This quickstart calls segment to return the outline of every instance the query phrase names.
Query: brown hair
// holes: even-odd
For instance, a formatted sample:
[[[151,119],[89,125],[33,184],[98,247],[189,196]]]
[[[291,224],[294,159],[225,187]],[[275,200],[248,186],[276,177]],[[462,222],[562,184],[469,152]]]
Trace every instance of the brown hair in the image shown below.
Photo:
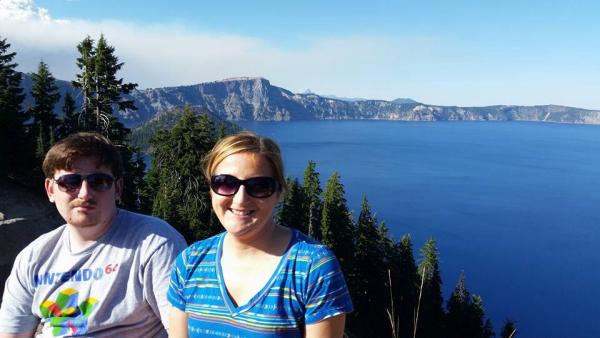
[[[203,168],[205,176],[209,182],[218,165],[227,157],[234,154],[245,152],[255,153],[260,155],[267,159],[271,164],[274,175],[279,184],[279,191],[283,192],[287,191],[287,186],[284,174],[284,167],[279,146],[271,139],[267,137],[260,136],[252,132],[246,131],[241,132],[222,138],[203,159]]]
[[[107,138],[98,133],[86,132],[80,132],[69,136],[59,141],[50,148],[45,157],[42,168],[44,173],[47,178],[52,178],[55,172],[62,169],[67,170],[71,170],[73,161],[77,158],[83,158],[92,157],[97,159],[99,166],[105,166],[111,169],[113,176],[120,177],[123,175],[123,166],[121,157],[119,152],[115,145]]]

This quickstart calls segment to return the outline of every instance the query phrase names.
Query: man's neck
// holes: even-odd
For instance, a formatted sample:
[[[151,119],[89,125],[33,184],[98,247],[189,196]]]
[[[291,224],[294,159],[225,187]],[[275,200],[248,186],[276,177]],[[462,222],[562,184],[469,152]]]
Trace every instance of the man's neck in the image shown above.
[[[113,215],[109,218],[107,222],[85,227],[77,227],[67,223],[69,238],[70,248],[72,252],[79,252],[84,250],[88,247],[93,244],[103,235],[110,229],[113,223],[116,218],[118,213],[118,209],[115,209]]]

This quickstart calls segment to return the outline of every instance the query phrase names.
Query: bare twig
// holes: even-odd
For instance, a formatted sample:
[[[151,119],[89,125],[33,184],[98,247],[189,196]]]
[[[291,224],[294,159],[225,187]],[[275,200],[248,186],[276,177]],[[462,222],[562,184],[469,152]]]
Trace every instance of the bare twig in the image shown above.
[[[398,333],[399,319],[396,318],[394,306],[392,287],[391,272],[388,268],[389,289],[391,305],[391,312],[390,309],[386,309],[391,326],[392,332],[392,336],[393,338],[397,338],[398,337]]]
[[[512,332],[509,336],[508,338],[512,338],[514,334],[515,334],[517,329],[515,327]]]
[[[423,287],[424,283],[426,268],[425,264],[423,267],[421,284],[420,286],[419,295],[416,312],[415,314],[414,325],[413,338],[416,338],[417,329],[419,313]]]

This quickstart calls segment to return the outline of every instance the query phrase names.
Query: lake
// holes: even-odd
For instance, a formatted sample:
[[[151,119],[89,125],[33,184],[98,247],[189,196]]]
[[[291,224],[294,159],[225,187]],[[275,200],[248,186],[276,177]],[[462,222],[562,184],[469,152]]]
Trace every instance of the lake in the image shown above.
[[[379,220],[384,220],[397,240],[402,234],[411,233],[415,254],[430,236],[438,242],[445,300],[450,295],[461,271],[465,271],[467,287],[471,293],[482,295],[487,317],[491,319],[498,334],[506,317],[517,321],[518,338],[600,337],[600,290],[600,254],[597,248],[600,236],[600,126],[514,122],[406,122],[384,121],[300,121],[296,122],[261,122],[241,123],[243,127],[274,138],[282,148],[287,174],[301,179],[308,160],[315,160],[323,185],[334,170],[339,171],[349,205],[356,218],[362,196],[366,196]]]

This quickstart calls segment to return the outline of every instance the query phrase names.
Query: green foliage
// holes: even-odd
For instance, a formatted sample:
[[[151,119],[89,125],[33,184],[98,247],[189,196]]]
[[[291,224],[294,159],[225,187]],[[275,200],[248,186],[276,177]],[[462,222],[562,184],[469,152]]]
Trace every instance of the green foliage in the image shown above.
[[[79,89],[83,99],[83,104],[77,118],[78,123],[77,131],[94,131],[102,134],[109,138],[120,150],[124,165],[125,173],[125,188],[121,197],[121,206],[131,210],[143,210],[145,185],[143,178],[145,167],[142,155],[137,147],[131,146],[128,142],[130,130],[123,125],[113,113],[120,111],[135,110],[134,101],[124,97],[136,88],[137,84],[131,83],[123,83],[123,78],[118,78],[117,74],[123,65],[115,54],[115,49],[107,43],[102,34],[97,43],[88,36],[77,46],[80,55],[77,59],[76,63],[81,72],[76,75],[76,80],[72,82],[72,86]],[[67,132],[76,118],[72,117],[65,118],[65,124],[61,129]]]
[[[123,65],[115,54],[115,48],[107,44],[106,40],[102,34],[98,41],[94,46],[94,40],[87,36],[77,47],[80,55],[76,63],[81,72],[76,76],[76,80],[72,82],[72,86],[79,89],[83,99],[80,121],[80,130],[91,130],[104,134],[116,143],[124,143],[130,131],[123,126],[113,114],[116,111],[136,110],[133,100],[123,98],[138,86],[133,83],[123,83],[123,79],[117,77],[117,73]]]
[[[35,163],[33,175],[37,178],[43,178],[43,174],[41,171],[41,165],[46,153],[53,144],[55,140],[55,136],[58,131],[59,121],[54,112],[54,107],[60,98],[55,79],[44,62],[40,62],[38,68],[37,73],[32,73],[32,85],[31,94],[34,102],[29,111],[33,119],[33,125],[36,134]]]
[[[21,105],[25,97],[20,86],[21,80],[21,73],[16,71],[17,64],[13,62],[16,52],[9,52],[10,44],[4,39],[0,39],[0,160],[0,179],[8,177],[24,179],[23,174],[27,175],[30,162],[28,148],[28,133],[25,123],[29,118],[27,114],[21,110]]]
[[[319,174],[316,170],[316,164],[314,161],[310,160],[304,172],[303,185],[306,198],[304,205],[306,209],[307,221],[308,223],[306,227],[307,229],[306,233],[313,238],[320,240],[321,238],[321,228],[320,224],[322,215],[322,199],[321,201],[322,190],[320,186],[320,181]]]
[[[171,109],[161,113],[154,118],[136,127],[132,131],[130,139],[130,143],[140,148],[142,152],[147,153],[151,151],[150,146],[150,141],[155,134],[164,129],[172,129],[181,118],[185,109],[191,109],[195,115],[208,115],[213,122],[217,127],[217,134],[219,139],[228,134],[239,131],[240,129],[237,125],[222,119],[203,107],[175,107]]]
[[[289,177],[286,178],[288,185],[288,191],[284,196],[280,206],[276,213],[276,220],[279,224],[298,229],[303,233],[307,233],[307,214],[305,211],[305,202],[306,198],[304,194],[304,190],[297,178],[292,181]]]
[[[354,248],[355,230],[346,202],[344,189],[337,172],[334,172],[328,180],[326,186],[324,196],[321,225],[321,239],[322,243],[328,246],[336,255],[339,260],[344,272],[349,273],[352,269]]]
[[[434,239],[429,239],[420,250],[421,254],[421,260],[418,270],[420,276],[424,276],[422,294],[419,317],[417,328],[417,337],[424,338],[433,338],[444,337],[444,318],[443,301],[441,289],[442,280],[440,275],[438,253],[436,242]]]
[[[465,279],[464,272],[461,272],[459,279],[455,288],[447,303],[446,330],[446,336],[450,338],[472,337],[481,338],[487,338],[492,324],[484,321],[484,311],[481,297],[475,295],[471,296],[465,285]]]
[[[71,94],[67,91],[64,97],[64,101],[62,109],[62,116],[60,120],[58,134],[58,139],[63,138],[73,133],[77,132],[78,128],[78,115],[76,111],[76,104]]]
[[[152,138],[153,156],[152,166],[147,175],[148,187],[146,195],[153,200],[152,207],[153,214],[164,219],[176,228],[186,239],[190,243],[209,236],[219,231],[219,223],[212,214],[208,183],[203,174],[201,164],[202,159],[212,148],[216,142],[216,131],[213,123],[207,114],[197,117],[188,106],[184,112],[182,117],[172,130],[161,130]]]
[[[386,318],[386,308],[385,304],[389,303],[387,283],[387,271],[385,267],[385,247],[379,232],[377,221],[370,208],[367,198],[363,197],[361,209],[356,226],[355,245],[353,271],[348,273],[350,290],[356,311],[351,316],[361,320],[353,321],[360,324],[353,331],[363,336],[371,335],[379,337],[390,331],[388,327],[380,324],[382,318]]]
[[[417,306],[418,289],[420,285],[419,278],[413,252],[413,245],[410,235],[407,234],[402,237],[400,241],[395,244],[391,256],[390,267],[393,285],[392,289],[394,302],[399,322],[398,337],[407,338],[413,336],[414,324],[413,326],[414,317],[414,313]]]

